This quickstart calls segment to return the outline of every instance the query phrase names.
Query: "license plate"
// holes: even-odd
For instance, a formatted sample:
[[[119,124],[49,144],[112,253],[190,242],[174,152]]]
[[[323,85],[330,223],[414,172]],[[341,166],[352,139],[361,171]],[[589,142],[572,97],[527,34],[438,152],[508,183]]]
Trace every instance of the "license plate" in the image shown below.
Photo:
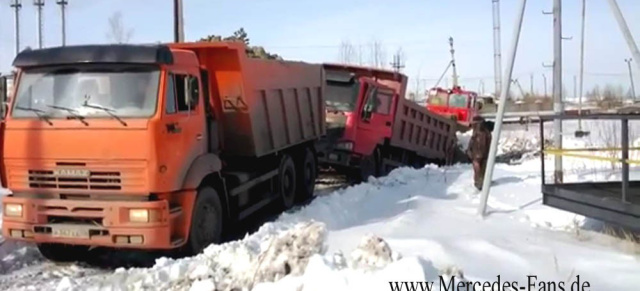
[[[329,154],[329,159],[332,160],[338,160],[338,155],[336,154]]]
[[[59,238],[79,238],[86,239],[90,238],[89,232],[88,228],[68,226],[52,226],[52,236]]]

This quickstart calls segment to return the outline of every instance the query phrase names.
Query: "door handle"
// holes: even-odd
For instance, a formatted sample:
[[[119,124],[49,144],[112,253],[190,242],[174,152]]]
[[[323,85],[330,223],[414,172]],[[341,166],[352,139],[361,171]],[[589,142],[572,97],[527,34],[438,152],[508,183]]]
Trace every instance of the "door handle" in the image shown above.
[[[384,124],[386,125],[384,126],[391,127],[391,122],[389,121],[388,121]]]
[[[170,123],[166,124],[167,132],[172,133],[180,133],[181,131],[181,129],[176,122],[172,122],[174,123]]]
[[[201,140],[202,138],[202,134],[197,134],[196,137],[197,140]]]

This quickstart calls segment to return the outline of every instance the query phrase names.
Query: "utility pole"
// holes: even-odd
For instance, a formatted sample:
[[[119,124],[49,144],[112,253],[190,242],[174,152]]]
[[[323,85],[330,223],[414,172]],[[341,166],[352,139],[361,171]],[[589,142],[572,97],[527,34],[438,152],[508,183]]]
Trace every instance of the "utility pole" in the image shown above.
[[[22,6],[21,4],[21,0],[12,0],[10,7],[14,9],[14,21],[15,21],[14,25],[15,33],[14,31],[15,43],[15,56],[16,54],[16,57],[20,50],[20,40],[19,19],[19,10],[20,10]]]
[[[636,98],[636,96],[634,82],[633,78],[631,65],[632,59],[625,59],[626,64],[627,62],[628,67],[630,80],[632,97],[632,100],[635,104]]]
[[[42,34],[43,30],[42,15],[42,8],[45,4],[44,0],[34,0],[33,4],[36,6],[37,20],[37,28],[38,48],[42,49],[43,45]]]
[[[579,97],[578,115],[579,113],[578,126],[578,131],[582,134],[582,117],[581,119],[582,111],[582,106],[584,74],[584,54],[585,32],[586,10],[586,0],[582,0],[581,21],[581,33],[580,56],[580,67],[579,94],[578,99]]]
[[[449,39],[451,58],[452,69],[453,75],[453,79],[452,77],[453,83],[453,87],[457,87],[459,85],[457,71],[456,67],[454,54],[455,52],[453,44],[453,39],[451,36]]]
[[[532,73],[530,76],[530,94],[533,98],[534,94],[534,76]]]
[[[573,84],[574,86],[573,91],[573,95],[575,99],[577,96],[577,76],[574,75],[573,78]]]
[[[563,113],[562,95],[563,91],[562,76],[562,39],[561,4],[561,0],[554,0],[553,5],[554,38],[554,46],[553,80],[552,87],[553,85],[554,112],[557,116]],[[554,146],[559,149],[562,149],[562,121],[559,119],[554,119],[553,125],[554,139]],[[563,169],[562,156],[556,154],[554,165],[554,177],[556,183],[561,183],[563,180]]]
[[[65,12],[66,14],[65,6],[69,4],[67,0],[57,0],[56,4],[60,5],[61,13],[61,38],[62,46],[66,46],[66,17]]]
[[[495,97],[501,96],[502,80],[501,55],[501,41],[500,18],[500,5],[499,0],[492,0],[493,10],[493,26],[494,54],[494,69],[495,87],[494,91]]]
[[[398,50],[393,56],[393,60],[391,64],[392,67],[396,73],[399,73],[402,68],[404,68],[404,65],[402,64],[401,55],[401,50]]]
[[[174,0],[174,41],[178,43],[179,42],[184,42],[184,33],[183,10],[183,5],[182,0]]]
[[[544,96],[545,98],[548,97],[548,92],[547,79],[545,74],[542,74],[543,78],[544,86]]]
[[[502,82],[503,86],[501,89],[501,102],[499,102],[494,129],[491,140],[486,170],[484,177],[479,208],[479,214],[483,217],[486,213],[486,207],[490,190],[497,151],[498,143],[500,136],[504,113],[506,107],[506,103],[505,101],[510,88],[511,81],[513,74],[513,69],[515,61],[524,15],[527,0],[521,0],[516,21],[512,43],[510,54],[507,66],[507,74]]]

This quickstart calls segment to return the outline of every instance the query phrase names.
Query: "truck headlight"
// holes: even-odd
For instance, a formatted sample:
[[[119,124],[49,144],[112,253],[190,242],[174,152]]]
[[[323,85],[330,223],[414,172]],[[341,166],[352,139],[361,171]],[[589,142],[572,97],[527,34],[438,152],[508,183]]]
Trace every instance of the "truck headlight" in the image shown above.
[[[132,222],[152,222],[157,220],[158,218],[158,212],[155,210],[151,209],[129,209],[129,221]]]
[[[5,205],[4,210],[4,215],[8,217],[21,217],[23,212],[23,208],[22,204],[17,204],[9,203]]]
[[[337,149],[351,151],[353,150],[353,142],[349,141],[344,141],[346,142],[338,142],[335,147]]]
[[[130,209],[129,212],[129,220],[132,222],[149,222],[149,210],[147,209]]]

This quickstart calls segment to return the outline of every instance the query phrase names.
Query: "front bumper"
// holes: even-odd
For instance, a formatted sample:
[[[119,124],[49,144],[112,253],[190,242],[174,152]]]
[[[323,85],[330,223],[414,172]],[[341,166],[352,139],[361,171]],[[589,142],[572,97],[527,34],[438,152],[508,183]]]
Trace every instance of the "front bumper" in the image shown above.
[[[18,217],[9,216],[3,211],[2,233],[5,238],[38,243],[60,243],[78,245],[144,249],[172,249],[169,205],[167,201],[105,201],[85,200],[37,199],[8,196],[2,198],[3,210],[7,203],[22,205],[22,215]],[[129,220],[129,209],[148,209],[155,214],[151,222],[133,222]]]

